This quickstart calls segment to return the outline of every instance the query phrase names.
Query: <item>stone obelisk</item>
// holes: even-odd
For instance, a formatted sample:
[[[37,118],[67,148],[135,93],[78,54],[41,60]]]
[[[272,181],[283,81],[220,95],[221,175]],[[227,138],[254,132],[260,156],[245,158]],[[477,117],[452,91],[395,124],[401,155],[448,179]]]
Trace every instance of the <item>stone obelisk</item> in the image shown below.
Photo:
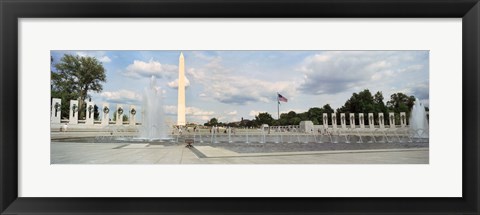
[[[178,106],[177,117],[177,125],[183,126],[186,125],[185,108],[185,75],[184,58],[183,53],[181,53],[179,59],[179,66],[178,87],[178,103],[177,108]]]

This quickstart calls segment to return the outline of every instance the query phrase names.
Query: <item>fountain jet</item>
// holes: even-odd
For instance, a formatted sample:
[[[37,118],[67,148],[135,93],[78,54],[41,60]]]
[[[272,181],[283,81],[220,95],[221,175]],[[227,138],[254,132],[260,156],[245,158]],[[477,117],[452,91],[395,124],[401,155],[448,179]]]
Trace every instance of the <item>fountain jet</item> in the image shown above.
[[[411,112],[410,121],[410,128],[416,133],[419,138],[428,138],[429,136],[429,126],[426,113],[425,108],[418,98],[416,98],[414,105]]]

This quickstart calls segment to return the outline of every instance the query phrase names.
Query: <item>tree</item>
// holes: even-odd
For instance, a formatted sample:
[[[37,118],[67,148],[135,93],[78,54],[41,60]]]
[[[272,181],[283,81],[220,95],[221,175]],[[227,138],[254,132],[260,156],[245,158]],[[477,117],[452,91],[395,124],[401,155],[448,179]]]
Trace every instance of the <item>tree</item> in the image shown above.
[[[371,92],[367,89],[366,89],[358,93],[353,93],[351,97],[345,103],[342,107],[337,110],[337,112],[343,112],[347,114],[347,116],[351,113],[362,113],[366,114],[371,113],[384,113],[385,117],[387,114],[387,107],[385,106],[384,99],[382,92],[378,91],[372,96]],[[378,115],[374,115],[374,121],[378,121]],[[358,116],[355,116],[356,120],[354,121],[359,122]],[[367,125],[369,121],[367,119],[366,123]]]
[[[276,124],[279,125],[294,125],[294,121],[299,121],[293,119],[296,118],[300,119],[297,113],[293,111],[289,111],[288,113],[282,113],[280,116],[280,118]]]
[[[405,94],[401,93],[396,93],[391,95],[390,101],[387,102],[387,106],[388,110],[397,113],[401,112],[405,112],[406,114],[407,123],[409,123],[408,121],[410,114],[410,112],[413,107],[415,101],[415,97],[413,96],[409,96]],[[396,115],[396,120],[394,121],[399,122],[400,120],[399,115]]]
[[[273,125],[274,120],[272,116],[267,112],[263,113],[259,113],[256,117],[255,115],[255,120],[257,123],[257,125],[267,124],[269,125]]]
[[[324,111],[320,108],[316,107],[312,108],[310,108],[307,113],[308,113],[308,119],[312,121],[314,123],[312,124],[318,125],[322,118],[323,112]]]
[[[211,118],[208,122],[203,125],[208,126],[215,126],[219,124],[218,119],[214,118]]]
[[[322,108],[325,114],[326,113],[333,113],[334,112],[333,108],[330,108],[332,107],[328,104],[327,104],[322,107]]]
[[[377,92],[374,96],[374,105],[375,113],[383,113],[384,117],[383,118],[384,125],[387,120],[389,118],[384,116],[388,116],[388,113],[387,108],[383,100],[385,100],[381,91],[377,91]],[[374,115],[376,121],[380,121],[380,119],[378,115]]]
[[[84,101],[88,98],[90,98],[89,92],[101,92],[103,89],[102,83],[106,81],[106,77],[105,70],[101,62],[99,62],[95,57],[83,57],[65,54],[61,59],[60,62],[54,65],[56,71],[51,71],[51,83],[52,97],[60,97],[65,103],[72,99],[78,99],[80,110],[79,109],[80,116],[84,116]],[[68,114],[68,107],[67,112]]]
[[[394,93],[396,94],[392,94],[391,97],[390,101],[387,102],[387,107],[391,108],[392,109],[399,109],[403,107],[404,108],[406,107],[409,111],[413,106],[415,101],[415,97],[413,96],[409,96],[405,94],[401,93]]]
[[[245,126],[248,127],[254,127],[255,125],[255,124],[254,120],[245,120]]]

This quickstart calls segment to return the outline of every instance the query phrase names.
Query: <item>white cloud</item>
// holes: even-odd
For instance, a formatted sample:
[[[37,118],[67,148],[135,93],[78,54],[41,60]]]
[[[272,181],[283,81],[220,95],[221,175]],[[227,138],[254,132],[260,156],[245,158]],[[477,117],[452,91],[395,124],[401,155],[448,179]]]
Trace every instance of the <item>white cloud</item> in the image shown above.
[[[234,111],[226,112],[227,115],[233,116],[238,114],[238,113],[235,109]]]
[[[428,100],[429,98],[429,82],[427,81],[423,82],[418,82],[407,85],[407,89],[404,91],[406,91],[410,94],[421,100]]]
[[[203,110],[199,108],[193,107],[186,107],[186,115],[199,116],[211,116],[215,114],[215,112],[213,111],[209,111]]]
[[[307,57],[299,67],[298,70],[304,75],[301,84],[298,88],[303,93],[316,95],[331,94],[336,94],[342,92],[351,92],[359,88],[366,89],[382,85],[394,84],[399,81],[408,82],[411,77],[420,74],[428,74],[428,65],[428,60],[425,60],[425,56],[428,56],[428,52],[420,51],[336,51],[332,52],[325,52]]]
[[[99,60],[99,61],[104,63],[108,63],[112,61],[111,60],[108,56],[103,56],[97,59]]]
[[[149,77],[153,76],[160,77],[172,75],[176,72],[177,72],[178,68],[176,65],[162,64],[159,62],[152,59],[147,62],[139,60],[135,60],[132,64],[128,65],[124,74],[127,76],[132,77]]]
[[[194,107],[186,107],[185,111],[187,116],[205,116],[210,117],[208,116],[212,116],[216,113],[214,111],[210,111],[204,110],[200,108]],[[165,113],[171,115],[177,115],[177,110],[178,112],[177,106],[168,105],[164,107]]]
[[[167,86],[171,88],[176,89],[178,88],[178,78],[173,81],[167,83]],[[185,77],[185,87],[189,87],[190,86],[190,82],[188,78]]]
[[[100,93],[100,96],[108,102],[115,103],[133,103],[137,104],[141,101],[142,97],[141,95],[135,92],[127,90],[120,90],[118,91],[107,91]]]
[[[93,57],[97,59],[99,61],[103,63],[107,63],[111,62],[111,60],[106,54],[105,56],[105,52],[101,51],[78,51],[80,52],[75,52],[75,54],[81,57]]]
[[[268,111],[260,111],[256,110],[252,110],[249,112],[249,116],[254,117],[258,115],[260,114],[258,113],[263,113]]]
[[[213,59],[201,68],[191,68],[187,71],[187,75],[195,81],[203,86],[203,92],[200,92],[200,96],[209,95],[207,97],[223,103],[239,105],[244,105],[249,103],[258,102],[268,103],[276,101],[277,92],[282,92],[282,96],[291,97],[296,93],[295,83],[292,81],[273,81],[261,80],[254,77],[242,76],[235,73],[230,69],[223,67],[221,63],[221,58],[213,58]]]
[[[170,115],[176,115],[177,113],[177,106],[165,105],[164,108],[164,113]]]

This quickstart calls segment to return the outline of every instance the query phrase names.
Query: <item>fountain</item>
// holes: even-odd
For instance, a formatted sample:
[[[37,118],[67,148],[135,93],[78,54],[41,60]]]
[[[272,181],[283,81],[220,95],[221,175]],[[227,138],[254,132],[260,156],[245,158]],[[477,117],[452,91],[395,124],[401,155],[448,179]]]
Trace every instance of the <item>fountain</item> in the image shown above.
[[[429,127],[426,113],[425,108],[418,98],[416,98],[414,105],[411,112],[410,121],[410,129],[412,129],[415,133],[415,137],[424,138],[428,138],[429,136]]]
[[[154,76],[152,76],[150,82],[150,86],[144,90],[143,99],[143,122],[141,127],[139,130],[139,135],[138,139],[149,140],[147,141],[164,140],[168,140],[168,133],[169,129],[165,121],[164,112],[164,108],[162,102],[162,95],[160,87],[157,86],[156,80]]]

